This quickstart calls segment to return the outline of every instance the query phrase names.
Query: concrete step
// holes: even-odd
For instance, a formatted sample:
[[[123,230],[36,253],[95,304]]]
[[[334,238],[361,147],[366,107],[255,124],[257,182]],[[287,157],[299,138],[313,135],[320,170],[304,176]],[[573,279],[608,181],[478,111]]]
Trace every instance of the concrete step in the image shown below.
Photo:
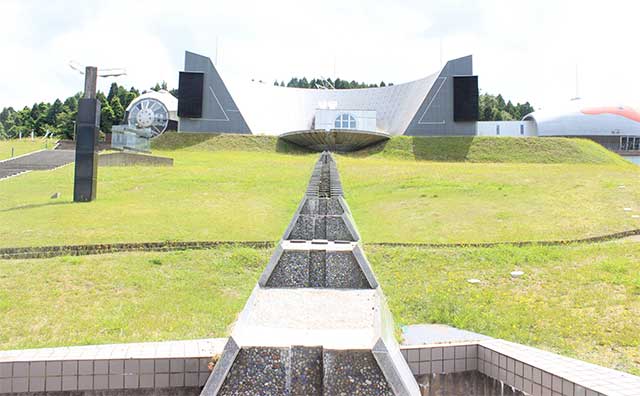
[[[279,245],[266,268],[259,281],[260,287],[273,288],[318,288],[341,289],[375,289],[378,285],[370,266],[358,244],[339,244],[319,241],[311,242],[296,242],[284,241]]]

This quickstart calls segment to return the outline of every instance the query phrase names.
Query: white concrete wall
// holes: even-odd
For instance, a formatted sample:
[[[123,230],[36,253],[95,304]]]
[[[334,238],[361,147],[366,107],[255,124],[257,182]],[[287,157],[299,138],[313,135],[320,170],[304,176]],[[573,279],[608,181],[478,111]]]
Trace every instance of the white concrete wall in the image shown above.
[[[513,137],[530,136],[537,136],[537,129],[535,121],[483,121],[477,123],[477,136],[509,136]]]
[[[335,121],[338,116],[345,113],[349,114],[356,119],[356,127],[355,129],[363,131],[377,131],[376,124],[376,111],[370,110],[355,110],[333,109],[317,109],[315,115],[314,129],[327,130],[335,129]]]

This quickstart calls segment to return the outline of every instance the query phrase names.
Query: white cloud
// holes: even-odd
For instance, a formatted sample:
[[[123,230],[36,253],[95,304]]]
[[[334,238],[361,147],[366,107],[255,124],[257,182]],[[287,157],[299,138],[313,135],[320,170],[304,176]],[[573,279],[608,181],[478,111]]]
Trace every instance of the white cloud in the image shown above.
[[[218,60],[222,72],[269,81],[287,79],[294,76],[332,76],[335,68],[339,77],[369,82],[388,81],[398,83],[422,77],[435,71],[440,65],[440,39],[444,59],[472,54],[483,91],[502,94],[517,101],[529,100],[538,107],[566,101],[575,94],[575,67],[579,68],[581,96],[634,103],[640,90],[640,55],[636,48],[638,7],[635,2],[616,0],[606,2],[541,0],[534,2],[437,0],[377,1],[351,1],[329,0],[322,2],[283,0],[269,1],[115,1],[101,2],[74,0],[2,0],[0,4],[0,53],[4,55],[0,67],[0,107],[11,105],[17,107],[68,96],[82,88],[82,78],[68,67],[69,60],[106,67],[126,67],[129,75],[118,79],[119,83],[144,89],[163,79],[175,88],[185,49],[215,57],[217,37],[219,43]],[[106,90],[110,81],[101,81],[101,88]]]

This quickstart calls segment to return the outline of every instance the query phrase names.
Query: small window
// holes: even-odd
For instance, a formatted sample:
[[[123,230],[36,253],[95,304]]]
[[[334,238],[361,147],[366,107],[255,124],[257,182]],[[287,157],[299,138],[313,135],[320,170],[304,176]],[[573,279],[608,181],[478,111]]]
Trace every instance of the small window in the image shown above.
[[[524,125],[521,124],[520,127],[520,135],[524,135]]]
[[[343,114],[338,115],[336,119],[335,120],[334,125],[336,129],[357,129],[357,124],[356,119],[352,115],[347,113],[343,113]]]
[[[496,135],[500,135],[500,125],[496,125]]]

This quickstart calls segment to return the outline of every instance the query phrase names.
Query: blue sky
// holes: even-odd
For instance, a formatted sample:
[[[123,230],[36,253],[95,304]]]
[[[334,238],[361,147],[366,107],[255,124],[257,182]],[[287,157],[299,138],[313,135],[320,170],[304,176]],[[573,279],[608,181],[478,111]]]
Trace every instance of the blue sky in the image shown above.
[[[82,77],[68,67],[69,60],[101,66],[126,68],[129,75],[116,79],[119,83],[144,89],[163,79],[175,88],[186,49],[214,57],[223,76],[269,81],[286,80],[294,76],[323,77],[338,77],[369,82],[407,82],[435,72],[440,66],[441,47],[444,60],[473,53],[475,73],[479,75],[481,91],[501,94],[516,101],[530,100],[537,109],[567,102],[576,92],[576,65],[579,78],[579,95],[587,99],[615,104],[640,104],[639,5],[634,1],[561,1],[557,0],[517,1],[486,0],[482,1],[439,0],[405,1],[279,1],[174,0],[170,1],[24,0],[0,0],[0,76],[0,106],[20,107],[71,95],[82,88]],[[105,90],[113,80],[101,80],[100,87]]]

